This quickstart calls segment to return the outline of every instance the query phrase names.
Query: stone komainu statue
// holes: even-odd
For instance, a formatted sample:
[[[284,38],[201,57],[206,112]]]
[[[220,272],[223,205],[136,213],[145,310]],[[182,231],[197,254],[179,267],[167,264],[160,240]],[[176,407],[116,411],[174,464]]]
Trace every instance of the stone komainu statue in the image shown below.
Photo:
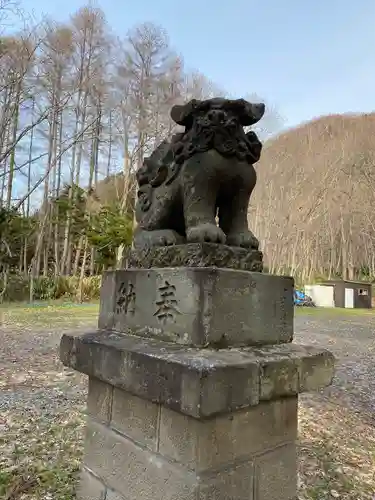
[[[255,249],[259,246],[258,241],[248,228],[247,215],[249,200],[256,183],[256,173],[253,166],[260,158],[262,145],[254,132],[245,133],[243,127],[250,126],[258,122],[264,114],[265,108],[264,104],[252,104],[242,99],[236,100],[216,98],[202,101],[193,100],[185,105],[175,105],[171,111],[171,117],[177,124],[185,127],[185,131],[173,136],[170,141],[164,141],[144,162],[143,166],[137,171],[137,179],[139,187],[136,214],[137,227],[134,236],[134,248],[140,248],[198,242],[210,242]],[[218,216],[219,225],[215,224]]]

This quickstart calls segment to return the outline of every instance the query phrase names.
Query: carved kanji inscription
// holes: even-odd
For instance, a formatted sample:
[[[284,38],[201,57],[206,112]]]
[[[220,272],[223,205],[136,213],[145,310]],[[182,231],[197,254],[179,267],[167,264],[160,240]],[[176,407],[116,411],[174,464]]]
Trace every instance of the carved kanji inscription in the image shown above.
[[[116,313],[135,314],[135,302],[136,298],[135,287],[133,283],[129,282],[127,283],[121,283],[118,292],[116,303]]]
[[[176,315],[181,313],[178,307],[178,303],[175,294],[176,289],[175,285],[171,284],[169,281],[165,280],[163,285],[158,288],[159,296],[155,303],[157,307],[157,309],[154,314],[163,325],[167,324],[170,321],[174,321]]]

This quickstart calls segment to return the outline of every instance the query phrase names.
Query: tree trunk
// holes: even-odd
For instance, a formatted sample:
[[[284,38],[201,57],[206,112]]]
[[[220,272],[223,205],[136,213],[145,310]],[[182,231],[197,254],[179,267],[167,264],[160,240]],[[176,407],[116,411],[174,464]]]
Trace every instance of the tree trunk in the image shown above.
[[[84,298],[83,293],[83,284],[85,276],[85,270],[87,257],[88,243],[87,238],[85,238],[85,241],[84,250],[81,269],[80,274],[78,289],[78,302],[82,303]]]
[[[16,147],[14,147],[11,152],[9,166],[8,181],[7,192],[6,207],[11,208],[13,185],[14,175],[15,161],[15,157]],[[18,127],[20,95],[20,89],[18,86],[15,99],[15,110],[14,115],[13,126],[12,143],[16,142]]]

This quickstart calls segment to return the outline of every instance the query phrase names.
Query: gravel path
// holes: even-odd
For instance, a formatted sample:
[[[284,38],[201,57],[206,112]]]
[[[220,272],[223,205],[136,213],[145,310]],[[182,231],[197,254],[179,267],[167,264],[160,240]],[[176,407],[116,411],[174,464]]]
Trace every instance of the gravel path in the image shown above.
[[[5,328],[0,345],[0,410],[20,405],[32,407],[34,404],[43,411],[47,408],[51,411],[55,409],[60,411],[72,402],[85,401],[86,382],[84,377],[64,368],[59,361],[57,349],[62,331],[38,330]],[[373,419],[375,415],[375,317],[370,316],[326,315],[299,313],[295,319],[295,342],[316,345],[331,349],[337,358],[335,379],[333,385],[312,398],[326,397],[340,400],[341,404],[349,407],[355,411],[363,412]],[[84,331],[85,327],[81,325],[77,332]],[[86,327],[93,327],[93,322]]]
[[[319,396],[339,400],[341,405],[349,407],[356,412],[364,413],[371,419],[375,421],[375,317],[369,316],[357,316],[339,315],[335,313],[334,317],[314,317],[310,315],[296,315],[295,320],[295,342],[319,346],[331,350],[336,357],[336,374],[332,385],[324,390]],[[305,394],[304,398],[314,396]]]

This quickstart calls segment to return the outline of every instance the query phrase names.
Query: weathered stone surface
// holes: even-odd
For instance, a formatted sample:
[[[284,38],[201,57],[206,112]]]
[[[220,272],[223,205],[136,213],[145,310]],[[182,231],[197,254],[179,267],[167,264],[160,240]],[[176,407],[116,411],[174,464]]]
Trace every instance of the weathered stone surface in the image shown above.
[[[283,498],[293,499],[296,492],[296,465],[295,442],[297,427],[297,398],[284,401],[265,403],[259,407],[233,414],[233,424],[230,416],[216,418],[203,422],[185,418],[174,412],[168,412],[168,423],[161,414],[160,443],[156,453],[148,449],[105,426],[89,419],[86,432],[83,475],[79,487],[78,500],[121,500],[131,498],[158,500],[184,499],[189,500],[225,500],[229,499],[262,500],[277,498],[278,489],[283,492]],[[179,430],[183,431],[180,440],[191,440],[176,447],[165,446],[164,438],[168,432],[166,425],[170,425],[169,429],[177,440]],[[180,426],[185,420],[190,433]],[[261,436],[267,437],[263,443]]]
[[[89,471],[84,467],[81,471],[80,475],[80,479],[77,491],[77,500],[106,500],[106,487],[98,477],[96,477]]]
[[[131,268],[148,268],[183,267],[214,267],[257,272],[262,272],[263,268],[263,258],[262,254],[259,250],[234,247],[212,243],[192,243],[181,245],[148,247],[131,251],[128,260],[128,266]]]
[[[160,454],[187,467],[200,473],[205,471],[248,459],[252,459],[257,455],[286,443],[293,443],[297,437],[297,413],[298,407],[297,396],[264,403],[254,407],[240,410],[232,414],[202,421],[193,418],[162,407],[160,417],[159,445],[158,449]]]
[[[128,439],[115,433],[108,428],[89,420],[87,426],[84,459],[84,464],[97,474],[110,489],[125,494],[126,498],[148,500],[194,500],[198,482],[195,474],[172,464],[162,458],[145,449],[138,446]]]
[[[322,351],[314,361],[310,356],[305,356],[302,361],[300,372],[300,387],[302,392],[307,392],[316,390],[316,387],[324,387],[330,385],[332,378],[332,354],[327,351]],[[306,346],[305,349],[307,353],[314,351],[314,347]]]
[[[120,389],[114,388],[111,427],[135,441],[152,450],[156,450],[157,446],[157,436],[159,412],[159,406],[133,395]]]
[[[318,390],[331,384],[334,374],[334,356],[330,351],[323,349],[318,349],[313,346],[307,346],[295,344],[280,345],[274,346],[265,346],[261,348],[245,348],[244,350],[256,356],[260,366],[260,400],[268,400],[300,393]]]
[[[252,462],[239,464],[221,471],[209,478],[204,477],[200,479],[198,490],[197,500],[258,500],[253,497],[253,477],[254,467]]]
[[[113,325],[115,309],[116,294],[115,277],[115,273],[107,272],[109,273],[103,273],[101,286],[100,293],[100,310],[98,326],[102,329],[108,329]]]
[[[291,382],[291,377],[298,377],[298,393],[322,388],[330,383],[334,373],[334,357],[330,352],[320,348],[299,346],[295,344],[284,344],[259,348],[231,349],[218,350],[191,348],[153,339],[143,339],[134,336],[117,334],[112,332],[99,331],[80,336],[64,334],[60,345],[60,358],[65,365],[150,401],[162,404],[169,408],[199,419],[230,412],[242,408],[257,405],[261,399],[267,400],[296,394],[295,380]],[[288,376],[280,376],[277,367],[281,367]],[[319,368],[324,368],[324,377],[320,373]],[[297,363],[298,373],[293,369]]]
[[[297,464],[296,447],[293,443],[268,452],[255,460],[255,477],[254,498],[257,500],[274,500],[282,498],[282,500],[296,500],[297,496]]]
[[[260,158],[262,145],[254,132],[244,132],[244,126],[251,126],[261,119],[265,110],[264,104],[252,104],[242,99],[234,100],[216,98],[202,101],[193,100],[183,106],[174,106],[171,111],[172,118],[179,124],[185,127],[185,131],[174,135],[171,140],[162,142],[138,170],[136,175],[139,187],[135,213],[138,225],[134,235],[134,247],[166,246],[186,242],[190,243],[201,242],[226,243],[231,246],[258,249],[259,243],[248,227],[247,214],[249,200],[256,183],[256,173],[253,166]],[[219,225],[215,222],[218,215]]]
[[[112,490],[108,490],[107,493],[106,499],[104,500],[125,500],[125,498],[123,496],[116,492]]]
[[[106,283],[111,282],[116,291],[116,300],[112,304],[113,310],[105,309],[101,310],[99,324],[110,325],[115,331],[147,337],[152,337],[187,345],[206,346],[211,345],[218,347],[274,344],[291,342],[293,337],[293,278],[218,268],[161,268],[148,270],[142,269],[134,269],[109,272],[106,276]],[[109,297],[113,297],[113,291],[109,291]]]
[[[111,418],[112,402],[113,386],[105,383],[97,379],[89,378],[89,383],[87,405],[87,409],[88,413],[98,420],[108,424]]]

